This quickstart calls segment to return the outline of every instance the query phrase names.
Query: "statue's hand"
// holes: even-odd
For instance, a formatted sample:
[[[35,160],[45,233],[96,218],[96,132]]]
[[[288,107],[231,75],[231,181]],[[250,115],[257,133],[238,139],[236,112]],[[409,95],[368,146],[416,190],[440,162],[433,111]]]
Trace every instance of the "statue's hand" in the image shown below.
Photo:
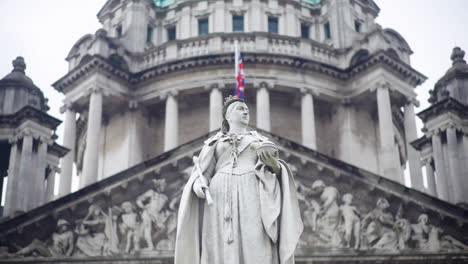
[[[193,185],[193,190],[198,197],[203,199],[206,198],[205,189],[208,189],[208,185],[200,178],[199,178],[197,179],[196,179]]]
[[[280,173],[281,169],[277,156],[277,155],[266,150],[259,150],[258,154],[260,161],[268,167],[272,172],[276,174]]]

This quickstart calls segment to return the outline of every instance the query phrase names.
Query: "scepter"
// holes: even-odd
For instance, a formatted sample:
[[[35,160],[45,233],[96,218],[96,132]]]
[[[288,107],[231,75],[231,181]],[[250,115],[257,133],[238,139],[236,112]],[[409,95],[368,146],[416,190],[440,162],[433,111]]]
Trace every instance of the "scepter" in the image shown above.
[[[203,181],[206,183],[208,182],[206,178],[203,174],[200,167],[199,163],[199,159],[198,156],[193,156],[193,160],[195,168],[201,179]],[[209,190],[208,188],[205,188],[205,192],[207,204],[210,206],[213,204],[213,200]]]

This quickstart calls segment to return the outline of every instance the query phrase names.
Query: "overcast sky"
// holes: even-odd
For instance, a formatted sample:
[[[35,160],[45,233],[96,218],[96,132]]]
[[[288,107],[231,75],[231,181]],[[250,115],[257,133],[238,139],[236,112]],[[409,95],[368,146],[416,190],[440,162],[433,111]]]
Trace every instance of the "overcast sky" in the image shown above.
[[[26,73],[44,93],[49,99],[50,110],[49,114],[63,120],[64,118],[59,112],[63,95],[58,94],[50,85],[65,74],[68,66],[64,59],[75,42],[82,36],[88,33],[94,33],[100,26],[96,14],[104,4],[106,0],[0,0],[0,8],[3,12],[0,18],[0,79],[12,70],[11,61],[17,56],[24,56],[27,66]],[[418,112],[427,107],[428,90],[433,88],[435,83],[451,65],[450,56],[453,46],[460,46],[463,50],[468,50],[468,0],[375,0],[381,9],[377,22],[385,28],[389,27],[399,31],[408,42],[414,52],[411,61],[414,68],[428,77],[427,81],[417,89],[418,98],[421,102],[421,107],[415,110]],[[59,137],[62,133],[63,124],[58,131]],[[248,73],[248,65],[244,66]],[[61,137],[58,143],[63,143]]]

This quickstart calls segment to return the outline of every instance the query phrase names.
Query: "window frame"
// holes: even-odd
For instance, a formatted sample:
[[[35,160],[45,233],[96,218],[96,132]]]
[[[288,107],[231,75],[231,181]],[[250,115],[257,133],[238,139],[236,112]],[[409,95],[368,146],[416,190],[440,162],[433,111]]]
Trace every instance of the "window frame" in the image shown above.
[[[202,17],[204,18],[199,18],[198,21],[198,36],[209,34],[209,17]],[[202,28],[202,25],[201,22],[205,22],[206,20],[206,32],[201,32],[203,31],[201,30],[205,28]]]
[[[267,21],[268,28],[268,32],[274,34],[279,34],[279,18],[275,16],[268,16]],[[274,27],[271,27],[273,20],[276,24],[276,30],[270,30]]]
[[[233,14],[232,17],[232,32],[244,32],[245,30],[245,22],[244,15]],[[235,24],[236,18],[241,18],[242,24],[241,23],[241,28],[240,30],[236,30]]]

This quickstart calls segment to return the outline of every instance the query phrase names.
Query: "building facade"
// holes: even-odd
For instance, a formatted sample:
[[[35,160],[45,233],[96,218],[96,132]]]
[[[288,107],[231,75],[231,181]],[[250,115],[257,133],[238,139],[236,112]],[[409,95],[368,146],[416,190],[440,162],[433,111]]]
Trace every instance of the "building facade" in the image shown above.
[[[438,137],[429,137],[440,130],[433,119],[447,120],[431,109],[418,114],[426,124],[425,137],[418,139],[415,120],[416,89],[427,78],[411,67],[410,56],[412,51],[405,39],[395,30],[383,28],[374,21],[380,9],[372,0],[237,0],[229,1],[109,0],[97,15],[102,28],[79,39],[68,53],[69,72],[52,85],[66,96],[62,110],[65,116],[64,147],[69,150],[61,161],[59,199],[19,216],[5,220],[0,225],[0,254],[7,262],[17,257],[28,263],[70,262],[99,263],[110,260],[116,263],[172,263],[178,204],[183,184],[191,168],[191,157],[199,151],[208,135],[220,129],[223,98],[234,91],[234,44],[238,46],[243,56],[246,78],[246,101],[250,109],[251,125],[278,143],[281,157],[290,164],[295,174],[305,229],[296,253],[298,263],[333,263],[343,261],[354,263],[457,263],[467,261],[468,227],[467,211],[454,203],[467,202],[461,183],[468,170],[459,157],[466,157],[466,137],[462,132],[466,122],[466,65],[460,50],[454,51],[454,70],[450,70],[434,90],[434,100],[445,91],[458,96],[453,116],[455,137],[449,145],[439,138],[443,154],[432,146]],[[71,193],[71,179],[74,168],[80,179],[79,191]],[[404,187],[403,172],[406,167],[410,173],[412,188]],[[426,170],[427,186],[423,182],[422,167],[426,163]],[[356,214],[345,216],[346,207]],[[153,220],[144,219],[147,214],[155,215]],[[351,226],[345,223],[351,218],[355,220]]]

